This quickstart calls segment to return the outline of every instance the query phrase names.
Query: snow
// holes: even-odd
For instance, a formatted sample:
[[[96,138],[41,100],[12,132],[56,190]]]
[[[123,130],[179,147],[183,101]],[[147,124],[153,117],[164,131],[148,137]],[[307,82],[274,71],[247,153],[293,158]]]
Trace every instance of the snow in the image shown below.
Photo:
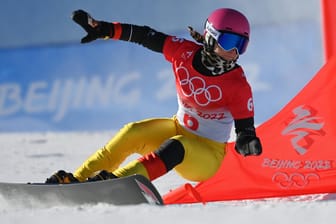
[[[16,201],[15,203],[7,201],[0,196],[0,219],[2,224],[11,223],[26,223],[30,224],[47,223],[96,223],[145,223],[149,224],[180,223],[260,223],[294,223],[298,224],[319,223],[332,223],[333,212],[336,208],[336,199],[334,195],[323,194],[318,195],[299,196],[286,199],[279,198],[264,200],[252,200],[221,202],[203,204],[171,205],[162,207],[149,205],[123,206],[117,206],[105,204],[72,206],[53,206],[40,204],[33,202],[28,206]],[[101,132],[23,133],[0,133],[0,140],[1,149],[0,154],[0,181],[7,182],[42,182],[55,171],[62,169],[73,171],[93,152],[108,141],[114,132]],[[170,172],[154,182],[161,194],[163,194],[185,182],[185,181],[174,173]]]

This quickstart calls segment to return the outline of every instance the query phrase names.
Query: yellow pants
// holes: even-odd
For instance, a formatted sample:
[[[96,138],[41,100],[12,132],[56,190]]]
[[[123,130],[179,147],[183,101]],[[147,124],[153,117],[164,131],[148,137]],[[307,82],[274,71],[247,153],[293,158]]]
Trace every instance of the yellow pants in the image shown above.
[[[119,177],[134,174],[141,174],[148,177],[146,171],[143,166],[136,161],[130,163],[124,167],[119,167],[122,162],[129,156],[136,153],[141,155],[145,155],[156,150],[165,140],[173,138],[180,141],[184,148],[185,152],[183,161],[173,169],[184,178],[193,181],[202,181],[207,179],[214,175],[220,166],[225,154],[225,150],[226,144],[213,141],[203,137],[198,136],[188,131],[179,125],[175,117],[171,118],[166,118],[148,119],[137,122],[133,122],[126,125],[102,148],[97,151],[92,155],[75,171],[74,175],[78,180],[83,181],[94,174],[96,171],[105,170],[112,172]]]

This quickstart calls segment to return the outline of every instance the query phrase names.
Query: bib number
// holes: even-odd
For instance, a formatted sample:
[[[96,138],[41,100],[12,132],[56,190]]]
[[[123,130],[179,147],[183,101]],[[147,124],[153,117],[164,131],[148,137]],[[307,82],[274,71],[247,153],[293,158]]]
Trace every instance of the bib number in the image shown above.
[[[199,123],[197,119],[187,114],[184,114],[184,116],[183,121],[185,126],[192,130],[196,131],[198,128],[199,127]]]

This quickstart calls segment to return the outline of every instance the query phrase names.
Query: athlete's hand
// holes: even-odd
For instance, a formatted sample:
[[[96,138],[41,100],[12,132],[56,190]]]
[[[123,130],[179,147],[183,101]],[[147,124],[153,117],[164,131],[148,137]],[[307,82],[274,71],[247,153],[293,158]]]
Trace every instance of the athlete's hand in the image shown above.
[[[82,10],[77,10],[72,13],[72,20],[73,20],[83,28],[87,33],[87,35],[81,39],[81,43],[86,43],[90,42],[99,38],[108,38],[112,36],[114,31],[112,23],[102,22],[104,21],[98,21],[91,17],[86,11]]]
[[[238,134],[235,146],[235,150],[240,154],[244,156],[252,156],[250,155],[259,156],[262,152],[262,146],[259,138],[257,137],[256,137],[255,133],[247,133],[243,132]]]

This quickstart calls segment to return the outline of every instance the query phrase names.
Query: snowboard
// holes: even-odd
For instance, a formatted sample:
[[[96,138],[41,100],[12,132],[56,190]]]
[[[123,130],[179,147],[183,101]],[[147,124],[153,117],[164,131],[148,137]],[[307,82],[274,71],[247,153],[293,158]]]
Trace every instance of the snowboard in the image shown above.
[[[126,177],[101,181],[64,184],[25,183],[8,183],[0,182],[0,196],[9,201],[16,203],[36,203],[56,205],[61,204],[77,205],[84,204],[91,204],[104,203],[116,205],[127,205],[146,204],[163,205],[163,201],[159,193],[153,184],[146,178],[140,175],[134,175]]]

